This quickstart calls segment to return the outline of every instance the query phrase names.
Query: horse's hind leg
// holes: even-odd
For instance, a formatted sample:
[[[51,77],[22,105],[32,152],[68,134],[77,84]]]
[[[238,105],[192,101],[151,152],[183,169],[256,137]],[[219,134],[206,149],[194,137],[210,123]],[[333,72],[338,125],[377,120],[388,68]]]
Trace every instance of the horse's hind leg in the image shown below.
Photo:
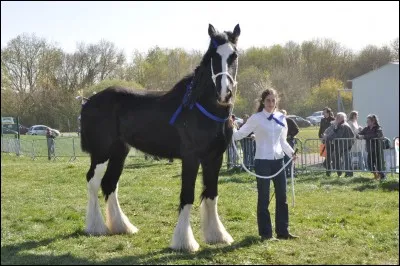
[[[86,217],[86,224],[85,233],[93,235],[104,235],[108,233],[108,230],[104,222],[101,212],[98,197],[98,191],[100,187],[100,183],[107,165],[107,159],[98,159],[93,156],[91,158],[91,165],[89,170],[86,176],[87,177],[88,197],[88,203]]]
[[[225,243],[230,244],[234,241],[230,234],[226,230],[219,218],[217,209],[218,195],[218,177],[220,168],[222,164],[223,157],[221,156],[217,158],[212,157],[206,159],[201,162],[203,170],[203,180],[204,190],[201,197],[202,199],[200,208],[201,212],[201,225],[204,237],[206,243],[212,244],[219,243]]]
[[[119,234],[126,233],[131,234],[135,233],[139,230],[129,222],[129,220],[126,216],[121,209],[119,204],[117,195],[118,187],[118,182],[123,169],[124,164],[126,157],[129,152],[129,148],[124,142],[118,142],[114,143],[106,172],[101,182],[101,186],[105,197],[106,203],[106,223],[108,228],[112,234]]]

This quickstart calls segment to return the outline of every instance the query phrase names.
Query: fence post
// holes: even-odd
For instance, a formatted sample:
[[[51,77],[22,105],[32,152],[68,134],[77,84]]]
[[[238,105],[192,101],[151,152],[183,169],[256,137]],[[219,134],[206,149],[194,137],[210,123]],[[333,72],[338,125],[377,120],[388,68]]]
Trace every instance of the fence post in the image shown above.
[[[72,137],[73,152],[73,156],[70,160],[70,161],[74,161],[76,158],[75,148],[75,144],[74,137]]]
[[[36,140],[32,140],[32,160],[35,160],[35,156],[34,141]]]

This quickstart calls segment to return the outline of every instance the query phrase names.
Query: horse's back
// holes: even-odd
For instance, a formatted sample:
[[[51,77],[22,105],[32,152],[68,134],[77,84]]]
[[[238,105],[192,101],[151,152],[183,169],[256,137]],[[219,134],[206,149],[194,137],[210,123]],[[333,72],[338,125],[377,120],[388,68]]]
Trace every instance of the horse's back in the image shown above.
[[[141,105],[146,99],[155,98],[151,95],[149,96],[137,90],[133,90],[121,87],[112,86],[114,87],[109,87],[94,95],[82,106],[81,115],[81,144],[82,150],[91,154],[95,153],[103,155],[107,154],[110,146],[119,137],[119,121],[118,114],[123,102],[130,101],[132,107],[133,106]]]
[[[169,118],[159,100],[164,93],[162,92],[149,92],[129,89],[121,87],[110,87],[92,96],[82,108],[81,115],[81,142],[82,150],[92,154],[97,154],[104,155],[108,154],[111,146],[116,140],[125,142],[132,146],[136,146],[145,152],[154,153],[153,151],[161,151],[158,155],[163,156],[171,153],[164,154],[165,146],[171,148],[168,142],[173,140],[175,148],[177,139],[175,135],[175,130],[168,125]]]

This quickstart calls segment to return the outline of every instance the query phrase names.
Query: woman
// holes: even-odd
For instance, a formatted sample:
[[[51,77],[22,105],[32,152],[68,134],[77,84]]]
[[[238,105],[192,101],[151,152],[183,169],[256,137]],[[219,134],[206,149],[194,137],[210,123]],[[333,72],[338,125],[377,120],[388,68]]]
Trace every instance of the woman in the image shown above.
[[[361,140],[357,139],[352,147],[351,151],[352,155],[351,158],[355,157],[356,159],[357,157],[357,169],[362,170],[366,169],[365,168],[364,160],[365,148],[365,143]],[[362,128],[358,123],[358,113],[357,111],[353,111],[349,114],[349,118],[348,123],[352,130],[355,136],[362,130]]]
[[[368,153],[368,158],[367,162],[369,170],[373,171],[373,173],[376,179],[384,180],[386,177],[385,173],[382,172],[383,168],[383,140],[376,140],[379,138],[383,139],[383,133],[382,129],[379,124],[377,116],[373,114],[367,115],[367,127],[364,128],[358,133],[357,138],[366,140],[367,151]]]
[[[278,172],[283,166],[284,152],[291,157],[296,158],[293,150],[286,140],[287,136],[287,123],[285,118],[282,113],[276,111],[278,100],[277,92],[273,89],[266,89],[261,96],[257,113],[253,114],[239,130],[234,132],[233,136],[234,140],[239,140],[247,136],[254,131],[256,144],[255,165],[255,173],[262,176],[269,176]],[[290,239],[298,237],[289,233],[288,228],[288,209],[286,193],[286,177],[284,169],[273,179],[275,190],[276,200],[275,229],[278,239]],[[257,178],[258,199],[257,212],[258,230],[262,240],[276,240],[272,235],[272,228],[270,214],[268,210],[270,191],[270,179]]]
[[[331,126],[332,121],[334,121],[335,120],[334,115],[331,109],[332,108],[326,107],[323,110],[323,112],[324,118],[321,119],[319,131],[318,136],[319,138],[323,138],[323,135],[326,129]]]
[[[321,119],[320,126],[318,134],[318,137],[322,139],[324,137],[324,133],[331,125],[334,120],[335,120],[334,115],[330,107],[324,107],[323,112],[324,118]],[[327,170],[325,175],[330,176],[331,172],[330,171],[331,167],[332,155],[333,155],[332,151],[333,151],[332,147],[333,145],[329,142],[324,142],[325,145],[327,153],[326,158],[323,162],[323,164],[326,168]]]

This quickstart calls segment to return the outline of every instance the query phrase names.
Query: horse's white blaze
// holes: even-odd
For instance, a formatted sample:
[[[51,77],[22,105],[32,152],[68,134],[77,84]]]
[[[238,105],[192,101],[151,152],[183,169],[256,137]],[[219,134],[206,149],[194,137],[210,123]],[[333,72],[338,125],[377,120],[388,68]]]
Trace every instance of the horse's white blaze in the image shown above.
[[[173,238],[171,242],[170,248],[177,250],[184,250],[192,252],[197,251],[199,247],[199,245],[195,239],[190,225],[190,212],[192,205],[187,203],[181,211],[179,217],[178,222],[175,228]]]
[[[138,232],[138,230],[135,226],[131,224],[129,220],[126,216],[122,211],[119,204],[117,196],[118,185],[116,190],[110,194],[107,201],[106,214],[106,222],[107,226],[111,233],[116,234],[126,233],[131,234]]]
[[[234,241],[230,234],[226,230],[220,220],[217,211],[217,207],[218,197],[214,197],[216,198],[213,200],[207,198],[203,199],[200,207],[201,211],[201,225],[205,242],[210,244],[217,243],[225,243],[230,244]]]
[[[225,44],[218,46],[217,51],[216,51],[221,57],[221,61],[222,71],[220,72],[227,72],[228,70],[228,65],[227,61],[229,56],[235,51],[230,43],[225,43]],[[224,101],[228,93],[229,79],[230,78],[226,75],[222,75],[221,78],[221,101]]]
[[[104,175],[105,170],[107,166],[107,162],[95,166],[94,175],[87,184],[88,190],[88,203],[86,217],[86,230],[85,228],[86,233],[96,235],[103,235],[108,233],[108,230],[104,222],[101,212],[98,197],[98,191],[100,187],[101,181]]]

